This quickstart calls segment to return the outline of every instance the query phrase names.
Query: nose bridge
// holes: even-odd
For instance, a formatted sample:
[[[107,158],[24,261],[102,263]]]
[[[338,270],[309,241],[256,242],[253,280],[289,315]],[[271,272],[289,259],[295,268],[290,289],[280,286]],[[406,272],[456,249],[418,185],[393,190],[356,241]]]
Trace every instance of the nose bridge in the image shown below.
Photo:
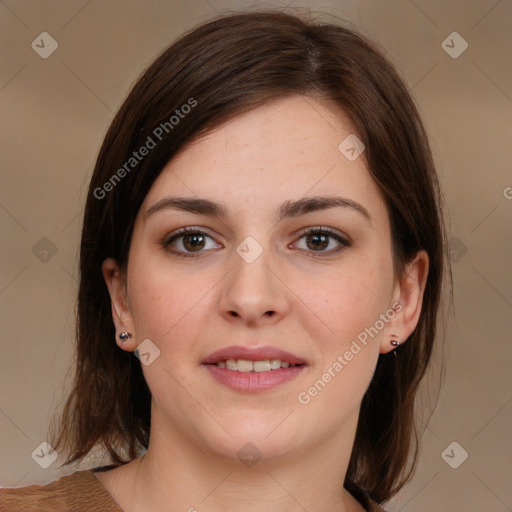
[[[246,321],[251,322],[258,321],[264,318],[281,316],[285,312],[286,304],[285,292],[274,274],[271,251],[268,244],[262,240],[261,245],[254,236],[249,236],[240,242],[231,256],[230,266],[232,269],[228,276],[221,303],[222,313],[231,317],[240,317]]]

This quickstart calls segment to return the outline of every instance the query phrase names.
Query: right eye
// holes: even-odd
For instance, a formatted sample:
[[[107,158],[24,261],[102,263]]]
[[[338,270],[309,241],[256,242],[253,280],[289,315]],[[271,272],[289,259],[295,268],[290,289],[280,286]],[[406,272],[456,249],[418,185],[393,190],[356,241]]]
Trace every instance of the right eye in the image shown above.
[[[222,247],[218,244],[212,247],[206,247],[208,239],[214,242],[212,238],[206,233],[195,227],[186,227],[170,234],[162,240],[162,246],[174,254],[185,257],[191,257],[196,253],[200,254],[205,250]]]

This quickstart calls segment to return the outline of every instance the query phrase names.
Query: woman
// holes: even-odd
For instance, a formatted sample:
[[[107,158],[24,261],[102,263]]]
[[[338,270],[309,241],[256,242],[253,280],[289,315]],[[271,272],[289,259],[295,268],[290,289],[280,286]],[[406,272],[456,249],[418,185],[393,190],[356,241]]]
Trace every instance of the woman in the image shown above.
[[[114,464],[73,473],[47,485],[1,491],[0,510],[84,510],[235,510],[377,511],[410,479],[416,462],[414,398],[433,351],[446,256],[440,190],[425,131],[408,91],[392,66],[373,45],[352,30],[279,12],[267,11],[222,16],[193,29],[168,48],[142,75],[117,113],[104,140],[89,187],[82,233],[78,306],[76,379],[51,445],[71,463],[82,460],[95,446],[107,448]]]

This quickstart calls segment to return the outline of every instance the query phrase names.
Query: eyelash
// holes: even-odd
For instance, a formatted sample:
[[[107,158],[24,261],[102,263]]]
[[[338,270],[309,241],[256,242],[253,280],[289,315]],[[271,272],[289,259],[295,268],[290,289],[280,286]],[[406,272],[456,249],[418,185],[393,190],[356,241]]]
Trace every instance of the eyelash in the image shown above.
[[[325,235],[329,238],[333,238],[342,245],[333,250],[325,251],[312,251],[302,250],[308,257],[317,257],[321,258],[329,255],[336,254],[351,246],[351,242],[343,238],[331,229],[326,227],[313,227],[302,231],[298,239],[299,240],[309,235]],[[161,243],[162,247],[175,255],[182,257],[194,257],[206,251],[188,252],[184,252],[173,249],[169,249],[171,243],[187,234],[192,234],[201,235],[213,239],[205,232],[196,227],[185,227],[170,235],[164,238]]]

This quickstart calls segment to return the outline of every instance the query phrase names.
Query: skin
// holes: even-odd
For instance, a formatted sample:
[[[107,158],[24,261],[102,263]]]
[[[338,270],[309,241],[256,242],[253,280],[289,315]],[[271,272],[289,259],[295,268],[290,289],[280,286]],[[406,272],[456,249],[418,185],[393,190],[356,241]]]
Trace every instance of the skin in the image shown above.
[[[142,370],[153,396],[151,437],[147,454],[131,463],[96,475],[126,512],[175,510],[246,511],[353,511],[364,510],[342,486],[352,448],[361,400],[370,382],[380,354],[392,351],[391,334],[405,341],[417,325],[428,269],[428,255],[420,251],[401,280],[393,271],[389,218],[382,195],[368,172],[363,156],[349,162],[337,147],[354,130],[348,117],[332,104],[297,95],[269,103],[226,124],[196,142],[166,165],[145,199],[136,219],[126,273],[110,258],[104,262],[102,270],[111,295],[113,318],[117,332],[130,331],[132,339],[120,349],[132,351],[146,338],[159,348],[160,356]],[[209,353],[229,345],[276,346],[304,358],[309,365],[298,377],[274,389],[252,394],[232,390],[217,383],[200,363]],[[299,403],[297,394],[308,390],[366,328],[371,326],[398,301],[402,308],[307,405]],[[369,211],[371,222],[353,208],[333,207],[277,221],[276,210],[284,202],[319,195],[339,195],[357,202]],[[169,195],[206,198],[227,205],[226,219],[165,208],[146,217],[147,210]],[[161,241],[186,225],[199,228],[207,234],[199,253],[182,236],[165,249]],[[325,226],[353,242],[338,253],[339,242],[333,237],[320,247],[300,230]],[[256,260],[248,264],[235,250],[247,236],[252,236],[264,250]],[[261,452],[261,459],[250,468],[241,463],[236,454],[249,441]],[[170,252],[173,248],[193,255],[183,258]]]

